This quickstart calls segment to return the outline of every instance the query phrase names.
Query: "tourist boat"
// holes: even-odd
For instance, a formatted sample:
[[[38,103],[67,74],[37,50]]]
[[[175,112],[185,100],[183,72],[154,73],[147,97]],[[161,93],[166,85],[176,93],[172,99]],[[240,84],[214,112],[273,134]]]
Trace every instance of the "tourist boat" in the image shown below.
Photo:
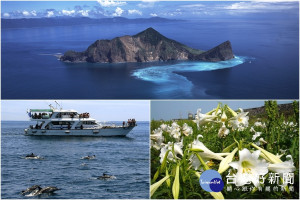
[[[134,119],[131,119],[126,122],[127,123],[123,122],[123,125],[119,126],[113,124],[111,125],[104,125],[97,123],[95,119],[91,118],[90,117],[89,113],[84,113],[80,114],[75,110],[70,110],[54,109],[50,104],[50,109],[31,109],[27,111],[31,121],[36,121],[36,125],[30,125],[29,128],[25,129],[25,135],[32,136],[125,136],[137,125]]]

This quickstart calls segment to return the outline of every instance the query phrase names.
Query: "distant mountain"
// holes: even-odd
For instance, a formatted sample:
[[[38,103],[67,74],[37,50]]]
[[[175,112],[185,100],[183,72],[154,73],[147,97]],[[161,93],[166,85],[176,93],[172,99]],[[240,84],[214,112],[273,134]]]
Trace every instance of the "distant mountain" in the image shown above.
[[[167,38],[152,28],[149,28],[133,36],[128,36],[117,37],[111,40],[98,40],[88,47],[87,50],[82,52],[68,51],[60,58],[61,61],[72,62],[90,62],[94,63],[99,62],[103,63],[134,62],[166,61],[171,60],[192,60],[215,61],[221,61],[228,60],[234,57],[231,46],[231,42],[227,41],[212,49],[206,52],[201,50],[191,48],[174,40]]]
[[[157,17],[147,18],[142,18],[130,19],[122,17],[107,18],[103,18],[97,19],[85,17],[80,17],[76,18],[72,17],[55,17],[51,18],[33,18],[11,19],[1,19],[2,27],[3,29],[10,28],[26,28],[37,27],[58,26],[80,25],[89,24],[102,24],[123,23],[145,23],[149,22],[153,23],[164,22],[174,21],[178,21],[180,20],[175,20]]]

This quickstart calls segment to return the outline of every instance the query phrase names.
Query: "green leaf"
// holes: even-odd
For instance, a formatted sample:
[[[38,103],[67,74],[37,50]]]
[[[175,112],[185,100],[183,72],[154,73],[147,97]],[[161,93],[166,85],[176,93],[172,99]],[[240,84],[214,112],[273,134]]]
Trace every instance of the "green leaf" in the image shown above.
[[[205,152],[203,150],[199,149],[191,148],[190,150],[194,152]]]
[[[199,154],[195,153],[195,154],[203,166],[204,166],[205,170],[211,169],[208,167],[208,166],[203,160]]]
[[[160,167],[159,167],[154,176],[152,180],[153,182],[156,181],[156,180],[158,177],[160,173]]]
[[[233,143],[225,148],[222,152],[223,153],[231,152],[230,151],[230,149],[236,145],[236,142]]]
[[[166,181],[168,179],[169,179],[170,176],[165,176],[164,178],[159,181],[155,183],[150,186],[150,196],[152,196],[155,192],[160,186],[160,185]]]
[[[168,187],[169,187],[170,189],[171,185],[170,179],[167,179],[166,182]],[[166,176],[169,176],[167,168],[166,169]]]
[[[175,178],[173,183],[172,190],[173,195],[174,199],[178,199],[179,195],[180,184],[179,179],[179,165],[177,165],[176,170]]]
[[[168,154],[169,154],[170,150],[168,150],[165,155],[164,158],[164,159],[161,165],[160,172],[161,173],[164,171],[166,166]]]

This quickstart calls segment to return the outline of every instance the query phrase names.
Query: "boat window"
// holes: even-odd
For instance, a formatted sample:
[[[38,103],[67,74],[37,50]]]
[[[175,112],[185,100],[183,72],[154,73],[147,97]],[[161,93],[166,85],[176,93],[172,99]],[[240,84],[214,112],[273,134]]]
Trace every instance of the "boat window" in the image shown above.
[[[97,124],[93,121],[85,121],[83,122],[82,123],[82,124],[93,125]]]
[[[53,125],[68,125],[69,124],[71,125],[75,122],[57,122],[53,121],[52,124]]]

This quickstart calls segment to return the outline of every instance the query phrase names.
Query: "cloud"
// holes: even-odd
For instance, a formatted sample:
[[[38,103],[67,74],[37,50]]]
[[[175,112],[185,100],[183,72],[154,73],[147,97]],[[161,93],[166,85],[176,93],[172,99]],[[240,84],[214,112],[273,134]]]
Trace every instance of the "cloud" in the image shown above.
[[[85,17],[88,17],[89,15],[89,10],[79,10],[78,13]]]
[[[64,10],[64,8],[61,12],[62,14],[67,16],[71,16],[75,14],[75,10]]]
[[[129,15],[130,14],[133,14],[142,15],[142,12],[138,10],[132,9],[134,10],[128,10]]]
[[[121,16],[124,11],[125,10],[123,10],[119,7],[117,7],[115,11],[116,12],[111,15],[114,16]]]
[[[4,12],[3,17],[10,17],[10,14],[9,13],[5,13]]]
[[[150,16],[155,17],[159,16],[155,13],[150,13]]]
[[[155,1],[148,1],[150,2],[139,3],[137,6],[140,8],[150,8],[154,7],[155,3]]]
[[[127,4],[128,3],[120,1],[108,0],[97,0],[98,3],[103,7],[110,7],[123,6]]]
[[[37,12],[34,10],[30,12],[32,16],[36,17],[37,16]]]
[[[228,10],[231,14],[236,13],[255,13],[262,12],[279,11],[286,10],[290,9],[295,8],[294,4],[288,3],[268,2],[262,2],[256,1],[254,2],[237,2],[230,5],[224,6],[223,5],[223,9]]]
[[[53,11],[47,11],[47,15],[45,16],[49,17],[51,17],[55,14],[54,13]]]
[[[183,5],[179,7],[188,8],[194,8],[199,7],[197,8],[201,7],[205,7],[205,5],[201,4],[191,4],[187,5]]]
[[[30,16],[30,13],[28,11],[24,10],[22,13],[23,15],[27,17],[28,16]]]

